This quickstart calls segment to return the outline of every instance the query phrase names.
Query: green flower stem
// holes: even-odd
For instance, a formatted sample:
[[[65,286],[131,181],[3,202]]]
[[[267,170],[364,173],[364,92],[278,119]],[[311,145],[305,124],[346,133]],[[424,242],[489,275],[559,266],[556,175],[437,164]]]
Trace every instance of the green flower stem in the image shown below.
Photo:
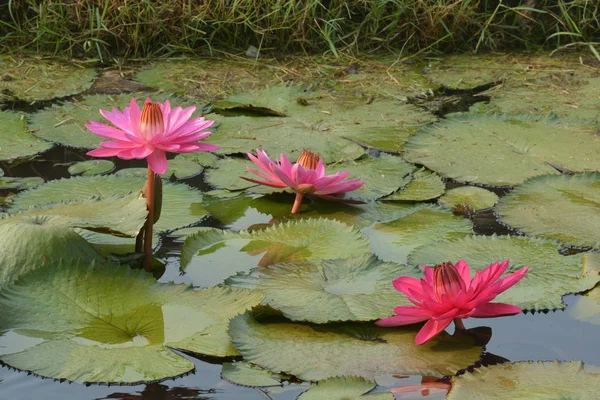
[[[144,251],[145,255],[144,260],[144,267],[147,272],[151,271],[152,267],[152,243],[153,233],[154,211],[154,187],[155,175],[153,170],[148,165],[146,201],[148,213],[145,225],[144,240]]]

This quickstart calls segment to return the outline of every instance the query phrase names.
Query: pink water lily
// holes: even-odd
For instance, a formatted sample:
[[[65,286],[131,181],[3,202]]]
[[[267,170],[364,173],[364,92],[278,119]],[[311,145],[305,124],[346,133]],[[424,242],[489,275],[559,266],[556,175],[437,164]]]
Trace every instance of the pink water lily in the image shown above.
[[[249,157],[259,169],[247,167],[249,171],[259,176],[261,180],[241,177],[251,182],[278,188],[288,187],[296,192],[296,199],[291,213],[296,213],[301,205],[304,195],[315,195],[328,200],[337,201],[345,201],[333,195],[349,192],[358,189],[365,184],[356,178],[344,181],[348,176],[349,172],[340,172],[330,175],[325,175],[325,167],[321,155],[305,149],[296,163],[292,164],[285,155],[281,154],[278,161],[271,160],[265,151],[258,149],[257,156],[247,152]]]
[[[184,109],[177,107],[172,109],[168,100],[163,103],[153,103],[150,99],[146,100],[141,111],[136,101],[133,97],[129,106],[120,111],[114,108],[110,111],[100,110],[101,115],[112,123],[115,127],[91,120],[86,126],[95,135],[112,140],[100,143],[100,148],[90,151],[88,155],[96,157],[105,157],[116,156],[123,159],[146,159],[150,168],[158,174],[163,174],[168,168],[166,152],[181,153],[216,150],[219,146],[198,142],[213,134],[209,131],[204,131],[215,122],[200,117],[189,120],[197,107],[188,107]]]
[[[483,318],[505,315],[512,315],[522,312],[520,308],[513,305],[501,303],[490,303],[494,298],[521,280],[527,272],[527,266],[503,278],[499,277],[505,272],[509,265],[509,261],[505,260],[501,263],[496,262],[481,271],[477,271],[474,278],[470,279],[470,272],[468,264],[461,259],[455,265],[449,262],[442,263],[433,267],[424,267],[425,277],[420,280],[412,277],[402,276],[392,281],[394,288],[406,295],[408,299],[415,306],[399,306],[394,309],[395,316],[378,320],[376,324],[382,326],[402,326],[427,321],[415,338],[417,344],[423,344],[443,330],[454,320],[457,328],[463,328],[462,319],[473,317]]]

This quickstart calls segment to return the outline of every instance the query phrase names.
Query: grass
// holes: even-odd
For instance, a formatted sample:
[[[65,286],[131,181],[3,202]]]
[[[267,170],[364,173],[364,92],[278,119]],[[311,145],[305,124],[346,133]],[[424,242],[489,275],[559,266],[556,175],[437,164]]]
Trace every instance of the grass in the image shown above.
[[[402,58],[433,51],[441,52],[547,48],[558,50],[584,46],[600,60],[597,48],[600,43],[600,3],[595,0],[274,0],[6,0],[0,4],[0,52],[29,50],[71,57],[91,57],[106,61],[112,58],[137,58],[191,54],[213,55],[223,51],[243,53],[251,45],[271,56],[287,53],[328,54],[335,56],[375,52],[391,52]]]

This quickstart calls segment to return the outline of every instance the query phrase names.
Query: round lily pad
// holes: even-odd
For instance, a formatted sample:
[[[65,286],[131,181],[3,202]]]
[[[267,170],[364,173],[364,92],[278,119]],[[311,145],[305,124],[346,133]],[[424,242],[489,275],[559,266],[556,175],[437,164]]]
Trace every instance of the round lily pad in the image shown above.
[[[595,123],[554,117],[535,117],[531,116],[463,114],[445,120],[434,127],[422,129],[406,143],[404,156],[407,161],[424,165],[443,176],[462,182],[468,182],[494,186],[512,186],[520,184],[528,178],[545,174],[558,174],[558,169],[574,172],[593,171],[600,170],[600,137],[595,133],[597,129]]]
[[[0,180],[0,189],[17,190],[23,190],[32,188],[44,183],[44,179],[40,177],[22,177],[24,178],[16,177],[2,177]]]
[[[437,201],[441,205],[447,207],[453,210],[460,207],[474,211],[477,211],[493,207],[499,200],[498,196],[494,193],[485,189],[473,186],[461,186],[448,191]]]
[[[53,60],[29,57],[13,58],[9,56],[2,56],[0,62],[0,101],[13,100],[20,100],[30,102],[50,99],[79,93],[90,88],[96,76],[96,71],[92,68],[87,68],[80,65]]]
[[[173,176],[178,179],[187,179],[198,175],[203,172],[203,167],[199,164],[195,162],[189,160],[181,159],[174,159],[169,161],[167,170],[163,176],[167,178]]]
[[[239,361],[237,362],[229,362],[223,363],[221,374],[222,378],[231,383],[243,386],[258,387],[281,386],[280,380],[276,379],[279,375],[244,361]]]
[[[266,266],[286,262],[319,261],[323,259],[334,259],[361,255],[368,252],[368,242],[356,229],[336,221],[321,219],[306,219],[308,220],[291,221],[274,225],[263,230],[235,232],[213,229],[199,232],[187,238],[181,250],[181,263],[185,278],[189,279],[195,286],[206,287],[222,282],[226,278],[239,272],[246,271],[256,266]]]
[[[112,161],[108,160],[98,159],[100,160],[91,160],[79,162],[73,165],[68,168],[68,172],[72,175],[77,175],[88,176],[105,174],[113,170],[116,167]]]
[[[235,346],[247,361],[257,364],[274,372],[285,372],[304,380],[316,381],[336,376],[349,375],[372,379],[376,376],[388,374],[407,375],[429,375],[438,376],[452,374],[479,359],[481,348],[472,344],[472,339],[465,337],[451,337],[443,332],[420,347],[413,341],[417,331],[413,327],[393,328],[381,328],[371,324],[351,323],[318,325],[283,322],[275,322],[259,323],[248,313],[233,318],[230,324],[229,333]]]
[[[361,231],[369,240],[371,244],[371,251],[383,260],[399,263],[406,263],[409,253],[423,246],[445,240],[460,238],[472,233],[472,224],[470,220],[452,215],[453,214],[436,206],[431,206],[423,208],[414,208],[413,212],[392,221],[377,223],[370,227],[365,228]]]
[[[557,361],[527,361],[525,362],[509,363],[477,368],[471,373],[466,373],[452,378],[452,387],[446,398],[448,400],[477,399],[484,400],[541,399],[564,399],[595,400],[600,390],[600,368],[595,366],[586,366],[580,361],[563,362]]]
[[[129,106],[132,96],[131,94],[121,94],[117,95],[97,95],[85,96],[82,100],[63,103],[46,108],[32,115],[30,119],[29,126],[34,135],[42,139],[69,147],[90,149],[98,146],[100,142],[108,140],[95,135],[83,126],[93,120],[110,125],[110,122],[103,118],[99,111],[101,109],[110,111],[114,108],[121,110]],[[174,97],[166,93],[135,93],[140,105],[148,96],[154,101],[160,101],[171,100],[172,107],[192,105],[179,98]],[[193,117],[201,115],[202,106],[194,113]]]
[[[600,172],[568,175],[543,176],[530,179],[501,199],[496,209],[501,221],[528,234],[554,239],[570,245],[600,247]]]
[[[423,201],[433,199],[442,195],[445,190],[445,185],[440,176],[424,169],[417,170],[410,177],[410,181],[402,188],[397,192],[383,198],[382,200],[391,201]]]
[[[0,161],[8,161],[24,157],[29,157],[43,152],[51,148],[53,144],[47,142],[39,139],[31,135],[27,130],[27,120],[24,115],[18,113],[7,111],[0,111],[0,125],[2,128],[0,131]]]
[[[249,275],[240,275],[229,278],[226,283],[234,287],[246,288],[250,287],[258,289],[265,294],[264,303],[282,312],[284,316],[292,320],[319,323],[339,321],[369,321],[389,316],[394,308],[400,305],[410,305],[405,296],[394,289],[390,281],[401,275],[420,277],[423,273],[418,269],[379,261],[374,255],[367,254],[359,257],[310,263],[284,263],[256,270]]]
[[[362,395],[374,389],[376,385],[374,381],[367,380],[361,377],[349,376],[342,376],[329,378],[318,382],[317,385],[302,393],[297,399],[300,400],[356,400],[362,398],[370,398]],[[387,393],[390,399],[395,399],[391,393]]]
[[[148,170],[147,168],[125,168],[119,170],[114,173],[115,176],[126,177],[132,177],[147,178],[147,174]]]
[[[149,274],[122,266],[79,263],[72,261],[62,261],[30,273],[3,291],[0,304],[4,311],[0,317],[0,328],[4,333],[0,338],[0,360],[12,367],[33,372],[41,376],[80,382],[108,382],[131,383],[160,380],[193,371],[194,363],[170,350],[173,348],[213,356],[233,356],[238,354],[226,333],[230,318],[247,310],[261,301],[263,296],[256,292],[240,289],[220,288],[192,292],[187,285],[160,284]]]
[[[600,279],[600,275],[585,263],[598,263],[597,259],[580,254],[565,256],[559,254],[560,245],[555,242],[543,239],[514,236],[497,236],[471,236],[456,240],[439,243],[431,243],[409,254],[409,262],[414,265],[420,264],[433,265],[448,261],[456,262],[462,258],[470,265],[472,274],[485,268],[492,263],[507,259],[511,262],[506,273],[513,272],[525,266],[529,267],[527,274],[519,283],[497,297],[496,301],[515,305],[527,310],[540,310],[565,308],[561,297],[567,294],[583,292],[593,287]]]

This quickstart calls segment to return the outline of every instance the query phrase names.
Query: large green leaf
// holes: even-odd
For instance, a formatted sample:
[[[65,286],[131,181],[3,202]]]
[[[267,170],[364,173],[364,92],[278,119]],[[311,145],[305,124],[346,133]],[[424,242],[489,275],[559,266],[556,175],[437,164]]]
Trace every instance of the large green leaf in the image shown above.
[[[84,127],[91,120],[111,125],[99,112],[100,108],[109,111],[115,108],[122,110],[130,104],[132,94],[120,94],[118,95],[92,95],[83,97],[80,101],[67,102],[44,109],[32,115],[30,119],[30,127],[36,136],[43,139],[70,147],[91,149],[98,146],[101,141],[106,141],[107,139],[98,137]],[[135,96],[139,104],[144,101],[146,97],[151,97],[153,101],[160,101],[171,100],[172,107],[191,105],[187,103],[183,104],[182,99],[173,97],[165,93],[157,93],[147,94],[139,93]],[[202,110],[202,106],[195,112],[194,116],[198,116]]]
[[[252,167],[255,165],[248,159],[246,159],[225,157],[215,162],[211,168],[207,170],[204,177],[206,182],[216,189],[239,190],[249,188],[257,184],[242,179],[241,176],[252,178],[263,179],[249,172],[245,166]],[[268,187],[272,191],[276,191],[276,189]]]
[[[305,380],[319,380],[342,375],[360,376],[371,379],[378,375],[392,374],[403,375],[442,375],[453,374],[460,369],[465,368],[479,359],[481,348],[473,345],[470,338],[462,337],[451,337],[443,333],[419,347],[414,341],[416,330],[412,328],[381,328],[369,323],[354,323],[317,325],[282,322],[258,323],[249,313],[235,317],[230,324],[229,333],[235,346],[247,361],[257,364],[272,371],[289,373]]]
[[[373,395],[361,396],[374,389],[376,385],[373,381],[367,380],[361,377],[349,376],[341,376],[326,379],[318,382],[317,385],[302,393],[297,399],[300,400],[353,400],[373,398]],[[390,392],[384,393],[382,392],[377,394],[377,398],[394,400],[394,396]]]
[[[476,211],[493,207],[498,201],[498,196],[494,193],[488,190],[479,187],[471,186],[461,186],[448,191],[437,201],[441,205],[447,207],[453,210],[461,209],[465,210]]]
[[[570,245],[600,247],[600,173],[584,173],[578,174],[557,176],[551,175],[532,178],[502,198],[497,207],[497,213],[503,222],[528,234],[554,239]]]
[[[39,139],[31,135],[27,130],[27,121],[24,115],[18,113],[7,111],[0,111],[0,126],[3,126],[0,130],[0,143],[3,143],[0,147],[0,161],[9,161],[18,158],[32,156],[45,151],[51,148],[52,144]]]
[[[407,185],[406,185],[397,192],[383,198],[382,200],[391,201],[423,201],[436,198],[442,195],[445,190],[445,185],[440,176],[435,173],[422,169],[413,172]]]
[[[92,197],[106,198],[116,194],[121,195],[140,192],[145,182],[143,178],[108,175],[104,176],[78,177],[52,181],[33,189],[21,193],[13,199],[10,210],[14,211],[21,210],[34,206],[63,201],[86,201]],[[161,217],[155,225],[155,233],[195,223],[207,214],[206,210],[201,206],[202,198],[201,193],[183,184],[167,182],[163,182],[163,197]]]
[[[96,76],[96,71],[91,68],[86,68],[81,65],[50,60],[44,60],[40,58],[26,57],[13,58],[9,56],[2,56],[0,60],[0,70],[2,74],[0,81],[0,102],[8,100],[20,100],[31,102],[50,99],[75,94],[86,90],[91,86]]]
[[[246,271],[258,265],[262,267],[285,262],[319,261],[323,259],[335,259],[345,257],[362,255],[368,252],[368,242],[357,230],[337,221],[320,219],[308,219],[277,224],[260,231],[247,231],[237,232],[212,229],[199,232],[187,238],[182,248],[181,263],[186,278],[190,279],[196,286],[206,287],[211,286],[236,273]]]
[[[449,118],[431,128],[422,129],[406,143],[404,157],[410,162],[422,164],[444,176],[462,182],[469,182],[497,186],[518,185],[528,178],[544,174],[559,173],[555,168],[576,172],[600,170],[600,137],[596,133],[596,124],[589,122],[551,117],[514,116],[508,115],[479,115],[466,114]]]
[[[435,206],[423,208],[415,208],[413,212],[392,221],[377,223],[372,226],[365,228],[360,231],[371,241],[371,251],[384,261],[390,261],[398,263],[406,263],[409,253],[423,246],[440,241],[463,237],[472,233],[472,224],[470,220],[452,215],[452,213]]]
[[[88,176],[105,174],[113,170],[115,166],[113,162],[109,160],[99,159],[94,159],[75,163],[68,168],[68,172],[72,175],[79,175]]]
[[[498,296],[495,301],[513,304],[527,310],[557,309],[566,307],[561,300],[563,295],[580,292],[590,289],[600,280],[600,276],[594,266],[588,264],[600,265],[600,258],[590,254],[565,256],[559,255],[560,244],[548,240],[515,236],[497,236],[471,236],[456,240],[439,243],[432,243],[417,250],[410,254],[409,260],[412,265],[422,264],[433,265],[447,261],[456,262],[461,259],[465,260],[471,268],[471,272],[480,271],[492,263],[507,259],[511,261],[506,273],[513,272],[525,266],[529,266],[529,271],[519,283]]]
[[[42,376],[81,382],[114,382],[129,383],[158,380],[192,371],[194,363],[169,350],[173,348],[219,357],[238,355],[227,334],[229,319],[259,303],[263,296],[257,292],[239,289],[215,288],[195,292],[185,285],[159,284],[147,273],[113,265],[92,265],[70,261],[64,261],[28,274],[2,292],[0,302],[3,312],[0,317],[0,360],[15,368],[31,371]]]
[[[223,363],[221,374],[221,377],[227,381],[239,385],[253,387],[259,387],[280,386],[281,384],[280,380],[276,379],[278,375],[249,363],[242,361],[237,362],[229,362]]]
[[[452,378],[452,388],[445,399],[452,400],[474,399],[483,400],[510,400],[517,399],[540,400],[560,400],[564,399],[591,400],[597,399],[600,392],[600,368],[595,366],[586,366],[580,361],[563,362],[557,361],[525,361],[527,362],[509,363],[477,368],[471,373],[466,373]]]
[[[412,268],[390,263],[383,263],[370,254],[364,256],[334,260],[325,260],[313,263],[290,263],[280,264],[257,270],[248,275],[242,275],[229,278],[226,283],[234,287],[255,288],[266,294],[263,303],[282,312],[284,316],[292,320],[319,323],[342,321],[369,321],[389,316],[397,305],[410,305],[405,296],[394,289],[390,281],[401,275],[420,277],[423,273],[417,268]]]

